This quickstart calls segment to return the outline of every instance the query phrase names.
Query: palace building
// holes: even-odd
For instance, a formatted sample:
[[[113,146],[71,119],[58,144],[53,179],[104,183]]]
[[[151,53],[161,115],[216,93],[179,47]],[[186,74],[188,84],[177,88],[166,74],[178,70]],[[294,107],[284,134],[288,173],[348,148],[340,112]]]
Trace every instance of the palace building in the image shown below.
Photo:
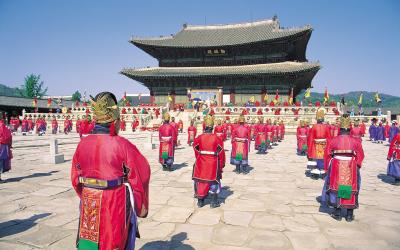
[[[124,68],[120,73],[143,84],[150,90],[150,102],[158,104],[164,104],[168,101],[174,104],[180,103],[185,104],[194,98],[208,93],[220,105],[224,102],[230,102],[234,104],[244,104],[251,98],[263,103],[267,94],[271,101],[278,89],[280,97],[285,101],[293,88],[294,97],[302,90],[311,86],[312,80],[320,68],[320,64],[316,62],[309,62],[306,58],[306,49],[313,29],[309,26],[298,28],[282,28],[278,20],[275,16],[272,20],[265,20],[238,24],[197,26],[184,24],[182,30],[174,35],[154,38],[132,38],[130,42],[158,60],[159,67],[135,68]]]

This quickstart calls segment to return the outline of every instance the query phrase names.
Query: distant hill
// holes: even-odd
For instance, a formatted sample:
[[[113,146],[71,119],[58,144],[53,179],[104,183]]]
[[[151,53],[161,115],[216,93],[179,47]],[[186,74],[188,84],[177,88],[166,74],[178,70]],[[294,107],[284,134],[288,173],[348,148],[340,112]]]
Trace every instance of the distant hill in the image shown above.
[[[374,98],[375,92],[358,91],[355,91],[342,94],[329,94],[330,99],[328,100],[331,101],[340,102],[341,97],[343,96],[348,106],[357,106],[360,94],[363,93],[363,101],[362,103],[363,107],[376,107],[377,105]],[[400,97],[390,95],[386,94],[380,94],[380,98],[382,99],[382,107],[400,107]],[[324,93],[311,92],[311,101],[314,102],[317,100],[324,101]],[[304,90],[297,96],[297,100],[301,100],[304,95]]]
[[[16,88],[12,88],[2,84],[0,84],[0,96],[14,96],[19,97],[21,96],[19,90]]]

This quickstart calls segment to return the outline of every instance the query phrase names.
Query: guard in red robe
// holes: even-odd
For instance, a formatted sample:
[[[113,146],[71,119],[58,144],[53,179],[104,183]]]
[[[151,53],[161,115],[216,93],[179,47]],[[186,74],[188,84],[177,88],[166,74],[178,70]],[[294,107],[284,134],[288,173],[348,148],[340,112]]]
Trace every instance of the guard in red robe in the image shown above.
[[[297,136],[297,154],[300,155],[306,155],[307,153],[307,141],[308,131],[306,127],[305,123],[302,119],[300,122],[300,126],[297,129],[296,138]]]
[[[178,127],[179,133],[183,133],[183,121],[180,119],[178,122]]]
[[[68,115],[64,121],[64,133],[67,134],[70,132],[70,123]]]
[[[233,128],[233,123],[232,125],[230,120],[226,120],[226,135],[227,139],[231,139]]]
[[[160,110],[161,109],[157,108],[156,107],[155,112],[156,119],[158,119],[158,118],[160,114]]]
[[[194,120],[192,120],[189,127],[188,128],[188,138],[187,142],[190,147],[193,144],[194,140],[196,137],[197,133],[197,129],[194,125]]]
[[[387,157],[388,162],[387,175],[393,177],[395,181],[394,185],[400,185],[400,134],[397,134],[391,141],[390,146]]]
[[[386,122],[386,124],[384,128],[384,133],[385,139],[389,138],[389,134],[390,128],[389,122]]]
[[[361,133],[362,137],[364,137],[366,133],[366,126],[363,120],[360,126]]]
[[[273,127],[271,123],[271,121],[272,120],[268,119],[266,125],[265,124],[266,139],[267,149],[271,149],[272,148],[273,136]]]
[[[30,119],[29,117],[28,122],[28,126],[29,132],[33,131],[34,129],[34,123],[31,117]]]
[[[0,113],[0,183],[4,181],[1,178],[2,173],[7,172],[12,169],[11,168],[11,164],[12,154],[11,150],[12,144],[12,134],[5,124],[3,118],[3,114]]]
[[[52,121],[52,134],[57,134],[58,128],[58,123],[55,117],[54,117]]]
[[[225,140],[225,132],[220,119],[218,119],[217,122],[217,124],[214,129],[214,134],[217,136],[223,141]]]
[[[259,122],[256,126],[255,134],[255,150],[256,150],[261,154],[265,154],[267,150],[267,136],[266,127],[264,123],[263,125],[263,118],[261,117],[259,117]]]
[[[250,147],[250,141],[251,141],[249,129],[245,125],[245,117],[241,114],[238,121],[239,125],[235,127],[232,133],[232,147],[230,163],[231,164],[236,166],[235,172],[238,174],[242,173],[247,174],[249,169],[247,168],[249,164],[248,155]]]
[[[132,127],[132,132],[135,132],[137,128],[139,125],[139,121],[137,117],[133,117],[133,121],[131,125]]]
[[[360,189],[361,178],[360,177],[360,170],[364,158],[364,154],[362,146],[359,140],[350,136],[350,117],[342,117],[340,124],[340,135],[330,140],[326,145],[324,158],[325,164],[325,170],[327,174],[322,194],[322,202],[335,208],[331,216],[337,220],[341,220],[341,208],[347,209],[346,221],[350,222],[354,219],[353,210],[358,208],[358,197]]]
[[[285,135],[285,126],[283,120],[280,121],[278,127],[279,125],[280,136],[280,140],[283,140]]]
[[[80,128],[81,122],[80,118],[78,118],[75,125],[76,129],[76,132],[79,133],[80,133]]]
[[[195,194],[198,200],[198,207],[202,207],[204,204],[204,200],[210,193],[211,199],[211,208],[219,207],[218,194],[221,189],[221,182],[223,169],[225,165],[225,154],[223,141],[216,135],[212,133],[213,129],[213,118],[210,116],[206,116],[205,120],[206,126],[204,133],[197,137],[194,142],[193,145],[196,160],[193,166],[192,179],[194,180]]]
[[[362,136],[361,129],[359,125],[359,120],[355,120],[354,122],[354,126],[350,129],[350,136],[351,136],[356,139],[360,141],[361,142],[362,142],[362,138],[361,138]]]
[[[278,139],[278,127],[277,122],[275,119],[273,122],[272,129],[273,134],[272,132],[273,139],[272,141],[273,145],[277,145]]]
[[[97,122],[93,133],[81,140],[73,157],[71,172],[71,182],[80,199],[80,212],[77,245],[77,249],[97,249],[101,250],[118,249],[134,249],[136,236],[139,235],[137,229],[137,217],[146,217],[148,213],[150,168],[146,159],[133,144],[126,139],[117,135],[119,124],[119,112],[115,96],[107,91],[97,95],[92,102],[93,111]]]
[[[123,117],[121,117],[120,124],[120,130],[122,131],[126,131],[126,123]]]
[[[29,133],[29,123],[26,117],[22,120],[21,125],[21,129],[22,135],[24,135],[25,136],[28,131]]]
[[[160,142],[159,151],[159,161],[162,165],[164,171],[172,171],[172,167],[174,160],[174,155],[175,145],[174,141],[176,130],[170,123],[170,116],[167,112],[163,116],[164,123],[160,126],[159,131],[159,138]]]
[[[308,167],[311,169],[310,172],[314,177],[321,177],[325,174],[324,167],[324,156],[325,148],[331,137],[329,125],[324,124],[324,117],[327,111],[323,108],[319,108],[316,115],[317,124],[313,125],[308,134],[307,142],[308,154]]]
[[[229,108],[228,108],[225,113],[226,117],[225,116],[226,120],[230,120],[229,114],[230,116],[231,114],[231,112]]]

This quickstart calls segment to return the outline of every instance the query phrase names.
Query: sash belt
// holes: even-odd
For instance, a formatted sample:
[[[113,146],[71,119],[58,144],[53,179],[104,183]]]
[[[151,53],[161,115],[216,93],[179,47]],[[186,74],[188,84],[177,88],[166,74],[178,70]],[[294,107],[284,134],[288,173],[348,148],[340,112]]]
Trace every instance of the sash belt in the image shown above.
[[[248,140],[245,138],[235,138],[236,141],[240,141],[245,142]]]
[[[98,189],[103,189],[114,188],[119,186],[126,182],[126,178],[124,177],[120,177],[116,179],[112,180],[103,180],[94,178],[80,177],[79,178],[79,183],[83,184],[86,188],[87,187]]]
[[[338,160],[348,161],[352,160],[352,157],[348,156],[344,156],[336,155],[333,157]]]
[[[216,152],[210,151],[206,151],[200,150],[202,151],[199,151],[200,154],[205,155],[216,155]]]
[[[327,140],[325,139],[314,139],[314,141],[319,142],[325,142]]]
[[[308,136],[304,135],[300,135],[299,137],[306,138]]]

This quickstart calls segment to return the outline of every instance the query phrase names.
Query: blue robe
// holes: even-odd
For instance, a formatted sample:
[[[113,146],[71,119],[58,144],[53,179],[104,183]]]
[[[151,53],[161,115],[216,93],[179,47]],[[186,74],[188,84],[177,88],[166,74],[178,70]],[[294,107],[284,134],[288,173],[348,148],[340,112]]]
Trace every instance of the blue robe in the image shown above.
[[[391,143],[391,142],[395,136],[399,133],[399,128],[397,126],[393,125],[390,127],[389,134],[389,143]]]
[[[378,126],[377,128],[376,126],[375,140],[378,141],[385,141],[384,133],[384,129],[385,130],[383,126]]]
[[[376,131],[377,127],[373,124],[371,124],[371,126],[369,128],[370,139],[372,140],[376,140]]]

